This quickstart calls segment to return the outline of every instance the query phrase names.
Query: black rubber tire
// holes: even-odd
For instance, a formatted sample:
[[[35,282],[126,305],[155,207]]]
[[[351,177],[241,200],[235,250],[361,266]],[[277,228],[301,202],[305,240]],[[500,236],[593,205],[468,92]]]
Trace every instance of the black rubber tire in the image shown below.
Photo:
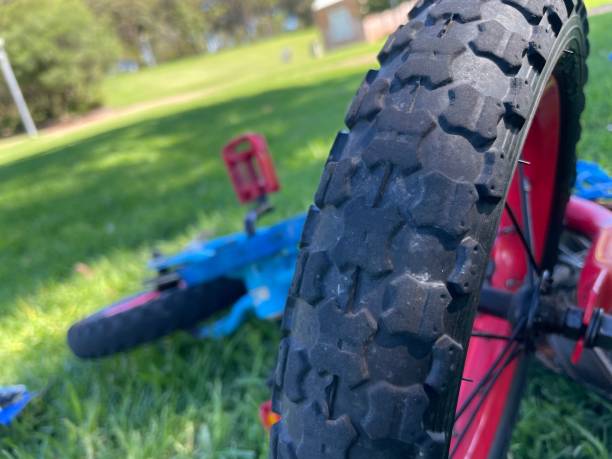
[[[283,417],[271,432],[271,459],[367,459],[446,458],[467,344],[477,307],[479,293],[509,185],[529,127],[545,86],[553,72],[560,86],[562,110],[561,148],[544,268],[551,267],[556,257],[558,233],[575,171],[575,146],[580,134],[579,117],[584,107],[583,87],[587,77],[585,60],[588,53],[586,13],[581,0],[419,0],[408,22],[389,38],[379,56],[381,70],[369,72],[348,111],[345,122],[350,131],[337,135],[304,228],[295,277],[288,298],[274,380],[273,409]]]
[[[243,281],[221,278],[214,281],[185,288],[175,288],[163,291],[159,297],[140,306],[112,316],[104,316],[103,310],[94,314],[71,326],[67,335],[68,344],[75,355],[81,358],[100,358],[128,350],[163,337],[175,331],[192,329],[200,322],[209,318],[214,314],[230,306],[246,293]]]

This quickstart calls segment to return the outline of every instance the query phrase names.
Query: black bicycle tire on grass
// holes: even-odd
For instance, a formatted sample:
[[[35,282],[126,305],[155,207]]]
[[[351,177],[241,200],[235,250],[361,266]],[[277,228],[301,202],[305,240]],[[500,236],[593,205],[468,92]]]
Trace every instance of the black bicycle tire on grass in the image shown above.
[[[200,322],[209,318],[216,313],[230,306],[247,292],[243,282],[239,280],[220,278],[213,281],[188,287],[178,287],[161,291],[158,297],[139,306],[111,315],[106,315],[103,310],[93,314],[71,326],[67,335],[68,344],[74,354],[81,358],[97,358],[111,355],[128,350],[163,337],[175,331],[192,329]]]
[[[272,429],[271,459],[392,459],[447,457],[466,348],[477,307],[480,288],[510,182],[530,123],[547,82],[553,71],[561,91],[562,127],[555,195],[543,267],[550,268],[555,261],[559,232],[575,171],[575,146],[580,134],[579,117],[584,107],[583,87],[587,76],[585,61],[588,51],[586,13],[581,0],[420,0],[410,15],[410,22],[393,33],[379,55],[380,71],[369,71],[344,120],[350,131],[339,133],[332,148],[304,228],[295,277],[287,301],[274,380],[273,408],[283,419]]]

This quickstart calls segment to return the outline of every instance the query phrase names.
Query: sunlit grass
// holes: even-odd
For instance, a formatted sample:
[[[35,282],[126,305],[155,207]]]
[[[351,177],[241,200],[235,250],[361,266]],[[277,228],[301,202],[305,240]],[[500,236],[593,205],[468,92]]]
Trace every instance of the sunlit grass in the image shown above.
[[[192,92],[220,96],[238,86],[248,86],[264,79],[267,85],[280,81],[284,86],[288,79],[297,77],[304,78],[309,74],[316,75],[322,71],[331,70],[356,57],[361,57],[368,51],[374,53],[380,45],[362,44],[345,48],[315,59],[310,52],[312,43],[319,40],[317,33],[311,30],[287,34],[280,38],[268,40],[249,46],[244,46],[216,54],[185,59],[154,68],[146,69],[134,74],[120,75],[108,79],[104,86],[104,106],[121,107],[133,104]],[[285,62],[281,57],[287,50],[292,58]]]
[[[588,9],[590,9],[605,5],[610,5],[612,4],[612,0],[585,0],[585,3]]]

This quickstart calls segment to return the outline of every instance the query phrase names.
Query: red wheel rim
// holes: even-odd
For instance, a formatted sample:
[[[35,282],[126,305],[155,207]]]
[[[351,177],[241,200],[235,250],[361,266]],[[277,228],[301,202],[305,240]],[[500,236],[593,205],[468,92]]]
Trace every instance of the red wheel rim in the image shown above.
[[[485,392],[474,397],[469,405],[465,405],[473,391],[507,346],[507,341],[473,336],[470,340],[458,402],[458,415],[463,407],[463,413],[456,419],[451,446],[452,458],[487,459],[498,435],[507,406],[519,367],[519,359],[513,359],[500,373],[494,384]],[[544,256],[555,196],[557,162],[559,158],[561,115],[560,88],[554,76],[548,82],[525,141],[521,158],[526,163],[522,172],[530,188],[528,201],[530,212],[532,250],[536,262],[540,264]],[[528,260],[524,247],[508,213],[504,211],[491,255],[495,269],[490,279],[491,287],[513,291],[518,290],[525,281],[528,270]],[[512,326],[508,321],[486,314],[478,314],[473,327],[474,332],[505,336],[511,336]],[[519,188],[519,168],[516,169],[506,201],[522,228],[524,225]]]

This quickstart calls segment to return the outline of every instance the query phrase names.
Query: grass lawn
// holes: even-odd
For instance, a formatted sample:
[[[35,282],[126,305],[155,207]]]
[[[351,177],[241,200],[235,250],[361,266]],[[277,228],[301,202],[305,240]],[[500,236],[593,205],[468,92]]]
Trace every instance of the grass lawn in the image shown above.
[[[269,395],[265,383],[275,358],[278,336],[276,324],[249,322],[239,334],[222,342],[199,342],[185,335],[174,336],[136,351],[97,362],[80,362],[68,353],[64,333],[71,322],[137,288],[146,273],[143,266],[153,248],[175,250],[203,229],[216,235],[240,228],[243,210],[236,205],[218,153],[225,140],[246,130],[261,131],[268,137],[284,189],[276,198],[276,219],[304,210],[310,201],[330,144],[368,63],[373,65],[376,46],[360,45],[313,61],[307,51],[313,34],[306,32],[217,55],[173,63],[146,72],[110,79],[105,86],[107,105],[117,107],[196,91],[193,100],[105,122],[66,136],[44,136],[34,141],[19,140],[0,143],[0,319],[0,384],[23,382],[41,393],[39,398],[10,429],[0,429],[0,456],[66,458],[167,458],[254,459],[267,457],[267,439],[257,420],[257,405]],[[579,386],[536,368],[523,408],[523,417],[514,436],[512,453],[514,458],[608,458],[612,449],[612,408]],[[592,18],[592,53],[581,157],[598,160],[612,171],[612,135],[606,128],[612,121],[612,64],[608,59],[612,14]],[[295,54],[291,64],[280,64],[280,52],[289,45]],[[89,268],[75,271],[78,262]]]
[[[209,56],[188,58],[128,75],[120,75],[108,78],[103,87],[104,106],[122,107],[155,99],[189,93],[200,93],[204,87],[207,95],[218,95],[227,92],[232,95],[237,86],[248,87],[264,80],[267,87],[276,83],[287,87],[287,78],[304,77],[330,71],[343,61],[354,67],[355,60],[367,63],[363,58],[366,51],[376,52],[381,46],[364,44],[347,48],[327,56],[314,64],[310,51],[310,45],[317,39],[317,35],[312,29],[285,36],[282,40],[272,39]],[[291,50],[291,64],[287,65],[279,58],[286,49]]]
[[[585,0],[585,4],[587,5],[587,8],[591,9],[597,7],[612,4],[612,0]]]

